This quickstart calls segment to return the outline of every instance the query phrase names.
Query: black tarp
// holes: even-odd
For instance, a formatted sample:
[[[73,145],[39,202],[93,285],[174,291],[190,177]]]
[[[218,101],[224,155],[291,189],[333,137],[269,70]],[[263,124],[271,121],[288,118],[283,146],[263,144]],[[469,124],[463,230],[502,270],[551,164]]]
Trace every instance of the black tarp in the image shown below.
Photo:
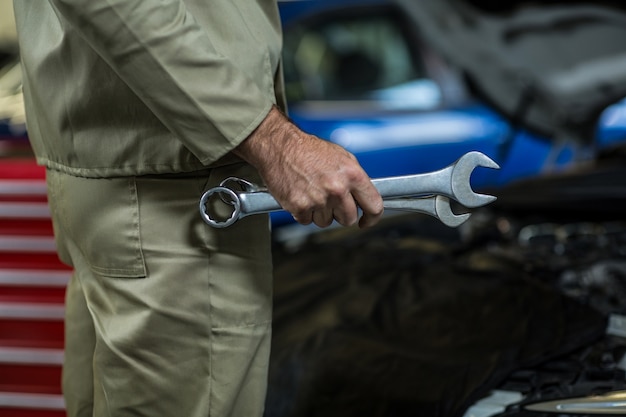
[[[563,295],[554,285],[557,271],[550,268],[530,268],[524,256],[510,257],[492,249],[499,242],[489,231],[464,243],[460,232],[420,216],[391,218],[372,231],[339,230],[319,235],[293,252],[276,252],[276,294],[274,340],[266,417],[344,417],[461,416],[471,404],[497,386],[514,370],[534,365],[590,344],[604,335],[607,317],[591,307]]]

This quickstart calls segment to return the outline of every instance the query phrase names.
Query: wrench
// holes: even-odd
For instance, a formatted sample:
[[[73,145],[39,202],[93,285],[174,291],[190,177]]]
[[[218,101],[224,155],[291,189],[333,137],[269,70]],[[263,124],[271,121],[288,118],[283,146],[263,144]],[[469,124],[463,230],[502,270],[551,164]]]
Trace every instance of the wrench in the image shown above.
[[[237,220],[249,215],[273,212],[283,209],[268,192],[261,189],[249,192],[237,192],[228,187],[220,186],[208,190],[202,197],[200,203],[200,212],[203,219],[206,223],[215,228],[224,228],[234,224]],[[438,219],[445,225],[451,227],[457,227],[469,219],[471,213],[456,214],[451,210],[449,198],[438,195],[432,195],[427,197],[415,198],[403,198],[392,200],[384,200],[384,209],[403,211],[417,212],[430,215]],[[218,194],[222,201],[232,206],[232,214],[226,219],[221,221],[213,218],[206,212],[206,205],[213,194]],[[245,180],[230,178],[231,181],[236,180],[246,182]],[[248,183],[255,187],[256,185]]]
[[[471,172],[477,167],[499,168],[497,164],[482,153],[471,152],[464,155],[451,165],[441,170],[422,174],[375,179],[372,182],[385,200],[384,207],[389,209],[421,212],[437,218],[450,227],[457,227],[469,218],[469,214],[457,215],[452,212],[448,197],[455,199],[467,207],[478,207],[494,201],[497,197],[474,193],[469,183]],[[223,228],[231,225],[237,220],[248,215],[272,212],[283,209],[266,189],[244,180],[230,177],[224,180],[220,185],[205,192],[200,201],[200,212],[205,222],[214,227]],[[229,218],[223,221],[214,220],[207,212],[207,204],[211,196],[219,194],[222,201],[232,206],[232,212]],[[244,192],[237,192],[226,185],[232,182],[242,188]],[[428,198],[398,199],[399,197],[431,195],[436,194]]]
[[[390,210],[417,212],[429,215],[436,218],[448,227],[457,227],[467,221],[471,215],[470,213],[456,214],[451,210],[450,201],[448,198],[440,195],[433,195],[433,196],[418,198],[403,198],[384,201],[384,208]]]
[[[470,177],[473,170],[477,167],[499,169],[498,164],[480,152],[473,151],[465,154],[452,164],[440,170],[421,174],[376,179],[372,181],[384,199],[390,198],[435,194],[439,194],[455,200],[464,206],[470,208],[476,208],[490,203],[496,200],[495,196],[480,194],[473,191],[470,184]]]

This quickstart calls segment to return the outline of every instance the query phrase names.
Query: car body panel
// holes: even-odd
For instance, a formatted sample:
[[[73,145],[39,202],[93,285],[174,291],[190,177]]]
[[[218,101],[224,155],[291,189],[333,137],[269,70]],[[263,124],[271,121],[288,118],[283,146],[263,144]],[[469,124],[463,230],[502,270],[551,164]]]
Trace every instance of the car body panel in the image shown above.
[[[290,85],[290,62],[297,48],[290,53],[291,43],[306,30],[324,32],[332,22],[345,20],[348,27],[356,16],[387,15],[398,20],[395,26],[409,26],[403,33],[418,55],[427,62],[437,62],[433,69],[426,67],[418,89],[414,82],[384,89],[384,93],[355,99],[307,97],[290,100],[290,117],[304,130],[341,145],[353,153],[372,178],[438,170],[470,150],[478,150],[491,157],[501,166],[500,170],[477,169],[471,179],[473,188],[498,188],[515,181],[568,169],[576,163],[590,159],[599,150],[623,143],[626,136],[626,100],[608,106],[591,132],[584,132],[585,138],[581,141],[576,128],[569,134],[559,127],[541,132],[523,118],[513,119],[494,104],[495,99],[483,101],[484,96],[476,96],[464,90],[460,99],[450,98],[447,93],[461,85],[469,91],[465,78],[467,68],[461,65],[465,62],[441,53],[456,49],[443,41],[445,48],[434,42],[432,33],[424,39],[423,24],[429,17],[406,8],[420,8],[422,3],[411,0],[369,0],[363,1],[298,0],[279,2],[285,32],[287,69],[286,74],[288,89]],[[273,214],[274,224],[293,221],[287,214]],[[608,104],[615,98],[609,94],[603,98],[602,105]],[[451,0],[444,6],[453,8],[458,2]],[[480,68],[476,59],[467,58],[470,48],[465,58]],[[426,82],[430,81],[435,87],[429,91]]]

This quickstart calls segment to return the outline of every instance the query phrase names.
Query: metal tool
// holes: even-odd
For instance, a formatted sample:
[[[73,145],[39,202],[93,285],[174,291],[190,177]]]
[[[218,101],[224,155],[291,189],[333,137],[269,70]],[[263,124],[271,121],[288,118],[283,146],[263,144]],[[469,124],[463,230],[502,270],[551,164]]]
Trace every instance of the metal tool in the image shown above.
[[[480,167],[499,169],[499,165],[482,153],[474,151],[465,154],[452,164],[441,170],[419,174],[376,179],[372,181],[384,199],[390,199],[398,197],[405,197],[434,194],[442,195],[455,200],[464,206],[470,208],[483,206],[496,200],[495,196],[480,194],[473,191],[470,184],[470,176],[475,168]]]
[[[265,191],[245,192],[236,192],[229,188],[220,186],[211,189],[202,196],[200,203],[200,212],[205,222],[215,228],[224,228],[230,226],[238,220],[249,215],[272,212],[282,209],[274,199],[267,198],[272,195]],[[457,227],[463,223],[470,217],[470,213],[455,214],[450,207],[450,200],[445,196],[433,196],[417,198],[403,198],[395,200],[383,200],[384,208],[390,210],[417,212],[430,215],[438,219],[445,225],[451,227]],[[232,206],[231,216],[224,220],[216,220],[209,215],[205,208],[209,198],[215,194],[219,194],[222,201]],[[252,201],[248,198],[254,193]]]
[[[618,415],[622,415],[626,414],[626,391],[617,391],[599,395],[593,395],[585,397],[569,398],[547,401],[526,405],[524,408],[528,410],[540,412],[547,412],[563,414],[579,414]]]
[[[452,211],[450,204],[450,200],[446,197],[439,195],[417,198],[403,198],[391,200],[383,200],[384,209],[391,210],[417,212],[429,215],[436,218],[448,227],[457,227],[467,221],[471,215],[470,213],[456,214]]]
[[[495,200],[494,196],[476,193],[471,189],[470,182],[471,173],[476,167],[499,168],[497,164],[480,152],[469,152],[447,167],[440,170],[421,174],[375,179],[371,181],[383,198],[385,209],[418,212],[430,215],[438,219],[447,226],[457,227],[470,217],[469,213],[455,215],[450,206],[450,197],[466,207],[474,208],[485,205]],[[282,210],[281,206],[269,192],[264,188],[239,178],[230,177],[226,179],[217,187],[212,188],[205,192],[201,198],[199,207],[203,220],[208,224],[217,228],[229,227],[239,219],[250,215]],[[213,195],[218,195],[222,202],[230,206],[232,211],[226,220],[218,220],[207,213],[207,205]],[[240,191],[234,189],[239,187]]]

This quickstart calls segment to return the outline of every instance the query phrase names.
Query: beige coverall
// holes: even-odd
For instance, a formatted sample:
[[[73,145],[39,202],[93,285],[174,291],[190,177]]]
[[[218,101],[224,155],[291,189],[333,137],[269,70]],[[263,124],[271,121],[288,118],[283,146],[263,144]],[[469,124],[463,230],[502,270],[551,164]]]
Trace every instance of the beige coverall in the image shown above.
[[[231,174],[258,181],[255,171],[230,152],[259,125],[273,104],[283,105],[279,65],[281,45],[280,24],[275,0],[18,0],[14,1],[23,70],[28,133],[39,163],[48,167],[49,198],[60,258],[75,268],[66,297],[66,339],[63,384],[68,416],[145,416],[158,417],[233,416],[252,417],[262,415],[266,386],[271,326],[271,264],[268,218],[254,215],[225,230],[213,230],[203,223],[197,211],[201,192]]]

